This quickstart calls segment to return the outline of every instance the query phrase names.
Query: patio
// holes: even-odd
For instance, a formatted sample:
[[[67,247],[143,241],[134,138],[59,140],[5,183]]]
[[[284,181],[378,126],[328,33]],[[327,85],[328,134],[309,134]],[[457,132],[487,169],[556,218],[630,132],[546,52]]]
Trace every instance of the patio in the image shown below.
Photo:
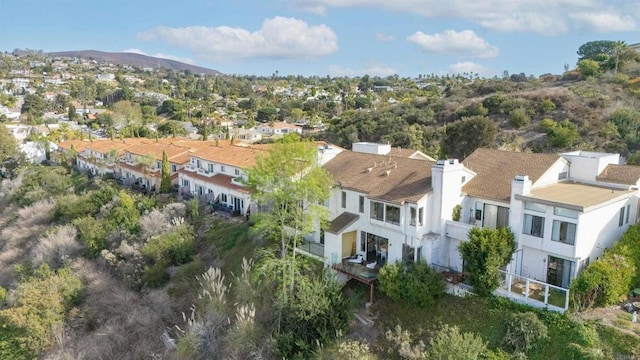
[[[353,279],[370,286],[370,303],[373,303],[373,296],[374,284],[378,277],[380,266],[374,263],[368,264],[357,259],[343,259],[343,261],[334,265],[333,268],[340,273],[345,274],[349,279]]]

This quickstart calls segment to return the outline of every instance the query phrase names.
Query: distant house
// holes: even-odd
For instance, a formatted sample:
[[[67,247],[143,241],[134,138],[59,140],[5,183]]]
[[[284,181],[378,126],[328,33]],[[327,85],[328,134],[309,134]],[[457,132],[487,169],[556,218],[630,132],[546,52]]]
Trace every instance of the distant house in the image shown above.
[[[290,133],[297,133],[302,134],[302,127],[284,122],[277,122],[272,125],[266,123],[261,125],[257,127],[258,132],[265,135],[282,135]]]

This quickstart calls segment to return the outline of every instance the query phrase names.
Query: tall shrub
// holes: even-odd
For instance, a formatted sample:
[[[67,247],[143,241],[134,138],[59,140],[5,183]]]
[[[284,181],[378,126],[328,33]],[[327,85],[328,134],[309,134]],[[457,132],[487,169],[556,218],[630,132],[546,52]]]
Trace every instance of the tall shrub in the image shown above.
[[[507,228],[490,229],[474,227],[469,232],[469,241],[461,243],[458,249],[464,261],[466,269],[470,275],[470,281],[473,286],[476,293],[482,296],[489,296],[499,285],[499,273],[498,269],[505,266],[510,262],[512,254],[515,250],[515,243],[514,234]]]
[[[444,294],[445,287],[443,278],[438,274],[424,262],[417,262],[408,264],[389,264],[384,266],[381,270],[378,279],[379,288],[381,292],[393,299],[405,301],[410,304],[423,307],[433,304],[434,300],[440,297]]]

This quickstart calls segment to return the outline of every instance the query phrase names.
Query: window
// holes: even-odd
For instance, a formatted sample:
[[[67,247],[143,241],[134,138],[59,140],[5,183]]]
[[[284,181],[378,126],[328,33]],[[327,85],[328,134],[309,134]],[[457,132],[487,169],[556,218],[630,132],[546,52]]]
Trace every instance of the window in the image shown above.
[[[386,205],[385,213],[385,222],[397,225],[401,224],[400,223],[400,208],[395,206],[390,205]]]
[[[623,207],[620,209],[619,220],[619,226],[623,226],[625,217],[625,207]]]
[[[383,221],[384,221],[384,204],[377,202],[372,201],[371,204],[371,218],[376,220]]]
[[[160,161],[157,161],[156,163],[156,167],[157,169],[161,169],[162,166]]]
[[[364,196],[360,195],[359,198],[359,211],[360,213],[364,213],[364,210],[365,200]]]
[[[573,245],[575,244],[576,224],[557,220],[554,220],[552,230],[552,240],[561,242],[566,244]]]
[[[466,176],[462,176],[461,179],[461,183],[464,183],[466,180]]]
[[[197,168],[201,168],[201,162],[198,158],[198,160],[196,160],[196,164]]]
[[[215,170],[215,165],[213,164],[208,164],[208,172],[213,173]]]
[[[417,211],[416,208],[412,207],[410,209],[410,225],[412,226],[416,226],[417,223],[416,219],[417,215]]]
[[[220,166],[220,171],[224,173],[225,171],[225,166],[223,165]]]
[[[240,170],[238,169],[234,169],[234,172],[235,176],[240,176]]]
[[[171,172],[176,172],[177,170],[176,165],[173,165],[172,163],[171,168]]]
[[[540,204],[528,202],[525,202],[525,206],[524,206],[526,210],[530,210],[538,212],[546,212],[546,210],[545,206]]]
[[[424,224],[424,208],[422,207],[421,206],[418,210],[418,224],[419,226],[423,226]]]
[[[525,214],[524,216],[523,233],[529,235],[539,237],[543,237],[544,231],[544,219],[545,218],[529,214]]]
[[[415,254],[415,248],[407,244],[403,244],[402,249],[402,261],[406,263],[410,263],[414,262]]]
[[[558,175],[558,180],[566,180],[568,176],[568,174],[565,170],[564,172],[560,172]]]
[[[554,207],[554,215],[557,215],[570,218],[577,219],[578,217],[578,213],[577,211],[559,207]]]
[[[345,191],[342,191],[341,194],[341,206],[342,208],[346,208],[347,195]]]
[[[189,180],[183,179],[183,186],[187,187],[188,186],[190,185]]]
[[[220,198],[221,202],[226,203],[227,201],[227,195],[225,194],[220,194]]]
[[[630,205],[626,205],[626,211],[625,224],[628,224],[629,223],[630,213]]]

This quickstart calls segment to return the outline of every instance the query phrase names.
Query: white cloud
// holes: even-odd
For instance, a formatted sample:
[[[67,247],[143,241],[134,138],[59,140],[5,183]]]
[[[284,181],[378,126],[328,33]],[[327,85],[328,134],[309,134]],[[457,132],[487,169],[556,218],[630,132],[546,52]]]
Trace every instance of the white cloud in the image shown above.
[[[338,48],[336,34],[326,25],[309,26],[305,21],[292,18],[276,17],[270,19],[266,19],[259,30],[252,32],[246,29],[223,26],[214,27],[194,26],[180,28],[158,27],[141,32],[137,36],[142,40],[147,41],[160,40],[177,47],[186,49],[205,58],[220,61],[248,58],[278,58],[297,59],[321,57],[334,53]]]
[[[488,68],[479,64],[468,61],[463,62],[459,62],[454,64],[449,65],[449,72],[454,74],[473,73],[477,73],[481,75],[485,75],[489,72]]]
[[[395,69],[389,67],[382,64],[370,64],[361,69],[355,69],[346,67],[336,66],[330,66],[328,70],[328,74],[333,77],[344,77],[342,76],[350,77],[361,76],[366,75],[384,77],[393,75],[397,73]]]
[[[378,41],[385,42],[391,42],[395,40],[395,37],[391,35],[384,34],[384,33],[377,32],[376,31],[375,36]]]
[[[549,35],[554,35],[567,32],[572,24],[578,25],[569,14],[579,14],[584,13],[595,14],[602,13],[604,9],[611,9],[612,0],[484,0],[480,1],[462,0],[290,0],[297,8],[306,9],[314,9],[326,14],[327,8],[371,7],[415,14],[430,18],[453,19],[462,19],[471,21],[491,30],[507,32],[531,32]],[[592,30],[601,32],[616,31],[625,31],[638,29],[636,16],[634,22],[632,17],[622,17],[615,15],[618,26],[593,26]],[[626,0],[624,1],[615,1],[615,14],[632,14],[637,1]],[[594,20],[587,19],[582,22],[594,22]],[[594,23],[599,25],[599,20]]]
[[[477,35],[471,30],[465,30],[458,32],[451,30],[445,30],[444,32],[431,35],[419,31],[407,37],[407,41],[416,44],[423,50],[427,52],[456,55],[475,58],[491,58],[499,55],[499,49],[491,45],[485,40]]]
[[[637,24],[634,18],[630,16],[623,16],[614,13],[600,12],[585,12],[579,13],[569,14],[569,17],[579,26],[587,29],[591,29],[601,33],[631,31],[637,29]]]
[[[132,53],[160,58],[164,59],[173,60],[189,64],[195,64],[195,61],[193,59],[184,57],[180,57],[172,55],[166,54],[161,53],[149,54],[139,49],[135,48],[131,48],[123,51],[123,52],[128,53]]]

